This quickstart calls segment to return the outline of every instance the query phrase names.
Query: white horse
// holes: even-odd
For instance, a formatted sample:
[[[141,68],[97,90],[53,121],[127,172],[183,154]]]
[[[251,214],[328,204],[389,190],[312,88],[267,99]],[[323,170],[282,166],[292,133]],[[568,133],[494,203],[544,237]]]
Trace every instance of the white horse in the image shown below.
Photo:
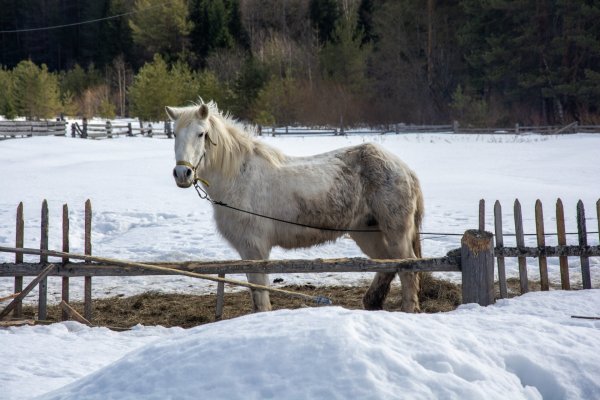
[[[423,213],[423,198],[418,179],[405,163],[379,146],[369,143],[308,157],[291,157],[257,139],[254,131],[247,132],[245,127],[219,110],[214,102],[182,108],[166,107],[167,114],[174,121],[176,165],[173,172],[176,183],[180,188],[189,188],[195,181],[201,181],[204,189],[212,199],[255,213],[315,227],[336,229],[340,231],[303,227],[269,219],[214,205],[214,217],[219,231],[238,252],[243,260],[268,259],[271,249],[277,245],[287,249],[311,246],[334,240],[347,232],[368,257],[382,259],[420,258],[419,229]],[[363,300],[365,309],[381,309],[395,273],[377,273]],[[411,272],[401,272],[400,277],[402,288],[402,310],[408,312],[418,311],[419,275]],[[272,309],[268,291],[252,290],[254,311],[266,311]],[[266,274],[246,274],[249,282],[267,286],[270,280]]]

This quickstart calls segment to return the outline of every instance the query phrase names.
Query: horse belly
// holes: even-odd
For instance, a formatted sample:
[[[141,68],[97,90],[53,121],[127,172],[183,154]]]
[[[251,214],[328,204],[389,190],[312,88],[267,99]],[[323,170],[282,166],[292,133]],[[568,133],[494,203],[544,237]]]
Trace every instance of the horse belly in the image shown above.
[[[286,249],[305,248],[325,243],[334,241],[338,238],[343,235],[343,232],[327,231],[309,228],[297,228],[293,227],[284,232],[281,230],[275,235],[273,244]]]

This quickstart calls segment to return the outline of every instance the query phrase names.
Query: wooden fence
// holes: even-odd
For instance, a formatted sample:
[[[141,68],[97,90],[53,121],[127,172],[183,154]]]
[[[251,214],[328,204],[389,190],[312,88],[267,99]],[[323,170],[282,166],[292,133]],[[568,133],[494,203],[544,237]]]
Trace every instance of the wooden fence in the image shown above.
[[[560,257],[562,289],[570,290],[567,256],[580,256],[584,290],[591,288],[589,257],[600,256],[600,246],[587,246],[587,236],[598,232],[587,232],[583,202],[577,205],[578,245],[566,245],[563,206],[559,199],[556,207],[558,239],[559,246],[546,246],[541,202],[536,203],[536,225],[537,247],[525,247],[520,203],[516,201],[514,206],[516,247],[504,247],[501,207],[499,201],[494,205],[496,246],[494,247],[494,234],[485,231],[485,203],[481,200],[479,211],[479,230],[467,230],[462,237],[460,249],[450,251],[445,257],[411,260],[376,260],[361,258],[321,260],[248,260],[197,262],[193,261],[151,264],[160,268],[149,269],[142,264],[128,265],[117,260],[109,262],[72,262],[66,255],[58,262],[48,263],[48,206],[46,201],[42,202],[39,263],[24,263],[22,253],[15,252],[15,262],[0,264],[0,277],[15,277],[14,291],[16,299],[0,313],[0,320],[12,311],[15,318],[22,318],[21,299],[37,285],[39,289],[37,319],[43,320],[47,319],[47,276],[62,276],[62,304],[66,305],[62,318],[69,318],[69,278],[84,277],[84,318],[92,321],[92,276],[103,276],[170,275],[187,272],[199,274],[218,275],[248,273],[395,272],[405,271],[418,272],[460,272],[462,276],[462,303],[474,302],[484,305],[492,304],[496,298],[494,286],[494,258],[497,259],[500,291],[499,297],[504,298],[508,296],[504,260],[508,257],[518,257],[521,293],[528,292],[526,257],[536,257],[539,261],[542,290],[549,290],[549,281],[546,262],[547,257]],[[92,256],[92,206],[89,200],[85,202],[84,235],[84,254]],[[69,236],[69,209],[65,203],[62,212],[62,251],[68,254],[70,247]],[[15,248],[23,248],[24,240],[23,203],[17,207]],[[222,313],[223,281],[218,284],[217,319]],[[36,276],[34,280],[24,290],[23,285],[23,276]],[[600,222],[600,200],[597,201],[596,210]],[[12,248],[0,247],[0,251],[14,252]],[[170,271],[158,270],[162,267],[170,268]]]
[[[369,135],[421,133],[490,134],[543,134],[541,135],[584,133],[600,133],[600,125],[579,125],[575,122],[564,126],[521,126],[517,123],[514,127],[494,128],[482,128],[462,127],[455,121],[453,124],[441,125],[390,124],[371,127],[301,127],[287,126],[283,127],[267,126],[258,126],[258,135],[282,136],[289,135],[309,136],[328,135]],[[139,135],[149,137],[163,134],[169,138],[173,138],[173,125],[171,121],[165,121],[161,127],[153,127],[151,123],[145,126],[140,123],[109,121],[98,123],[90,123],[84,118],[81,124],[75,122],[71,124],[71,136],[85,138],[111,138],[122,135],[129,136]],[[15,137],[57,135],[65,136],[68,124],[64,121],[0,121],[0,137]]]
[[[381,126],[369,127],[358,127],[350,128],[342,126],[338,127],[296,127],[288,126],[284,127],[266,126],[258,126],[259,135],[281,136],[302,135],[362,135],[366,134],[381,135],[387,134],[434,133],[475,134],[538,134],[547,135],[585,133],[600,133],[600,125],[580,125],[576,122],[563,126],[521,126],[516,123],[513,127],[491,128],[484,128],[462,127],[456,121],[452,124],[442,125],[390,124]]]
[[[5,138],[40,136],[47,136],[51,135],[58,136],[65,136],[66,132],[66,121],[0,121],[0,136]]]
[[[588,232],[584,205],[581,200],[577,203],[576,212],[577,232],[567,233],[565,227],[565,214],[562,200],[558,199],[555,206],[555,213],[556,233],[546,233],[542,202],[537,200],[534,207],[536,232],[529,234],[524,233],[523,225],[522,208],[519,200],[515,200],[513,208],[515,234],[507,234],[503,232],[502,209],[500,202],[496,201],[494,205],[494,221],[495,243],[494,254],[497,260],[500,294],[501,299],[508,297],[505,269],[505,258],[515,256],[518,260],[520,293],[525,293],[529,291],[528,282],[528,274],[526,258],[531,257],[538,259],[541,290],[546,291],[550,289],[547,262],[547,257],[559,257],[561,289],[566,290],[571,289],[570,284],[568,257],[580,257],[582,284],[583,289],[592,289],[589,257],[600,256],[600,198],[595,205],[597,231]],[[515,236],[516,242],[516,247],[504,247],[504,240],[505,236]],[[484,214],[485,204],[482,199],[480,203],[480,230],[485,226]],[[537,247],[525,246],[525,235],[535,236]],[[547,236],[556,236],[558,246],[546,246],[546,240]],[[599,246],[588,246],[588,240],[591,234],[599,238]],[[567,235],[577,235],[578,245],[567,245]]]
[[[163,129],[154,129],[151,123],[145,127],[141,124],[126,123],[116,123],[108,120],[104,123],[88,123],[87,119],[83,119],[81,125],[75,123],[71,124],[71,136],[75,137],[96,139],[97,138],[110,138],[117,137],[121,135],[130,136],[134,136],[138,135],[150,137],[157,135],[165,135],[169,138],[173,138],[172,121],[165,121],[163,124]]]

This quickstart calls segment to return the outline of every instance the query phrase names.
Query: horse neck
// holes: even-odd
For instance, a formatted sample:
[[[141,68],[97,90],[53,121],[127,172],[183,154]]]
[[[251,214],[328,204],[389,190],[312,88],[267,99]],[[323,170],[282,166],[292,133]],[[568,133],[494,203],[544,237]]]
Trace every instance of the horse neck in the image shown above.
[[[233,126],[222,120],[218,120],[215,125],[215,129],[219,130],[220,138],[216,139],[216,145],[210,144],[210,152],[217,152],[212,154],[207,153],[208,161],[205,168],[201,172],[203,178],[208,180],[210,185],[208,191],[211,196],[216,195],[229,190],[235,185],[241,172],[242,167],[253,152],[254,147],[254,143],[252,139],[244,136],[244,133],[239,132],[239,128]]]

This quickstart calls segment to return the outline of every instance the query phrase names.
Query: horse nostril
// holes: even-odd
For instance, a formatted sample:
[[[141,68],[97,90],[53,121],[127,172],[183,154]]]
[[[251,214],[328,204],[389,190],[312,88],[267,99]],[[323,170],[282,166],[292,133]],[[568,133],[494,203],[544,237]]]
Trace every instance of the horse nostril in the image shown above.
[[[177,174],[176,169],[173,169],[173,174],[174,178],[177,178]]]
[[[191,176],[192,172],[192,171],[191,169],[187,169],[186,173],[186,177],[189,178]]]

